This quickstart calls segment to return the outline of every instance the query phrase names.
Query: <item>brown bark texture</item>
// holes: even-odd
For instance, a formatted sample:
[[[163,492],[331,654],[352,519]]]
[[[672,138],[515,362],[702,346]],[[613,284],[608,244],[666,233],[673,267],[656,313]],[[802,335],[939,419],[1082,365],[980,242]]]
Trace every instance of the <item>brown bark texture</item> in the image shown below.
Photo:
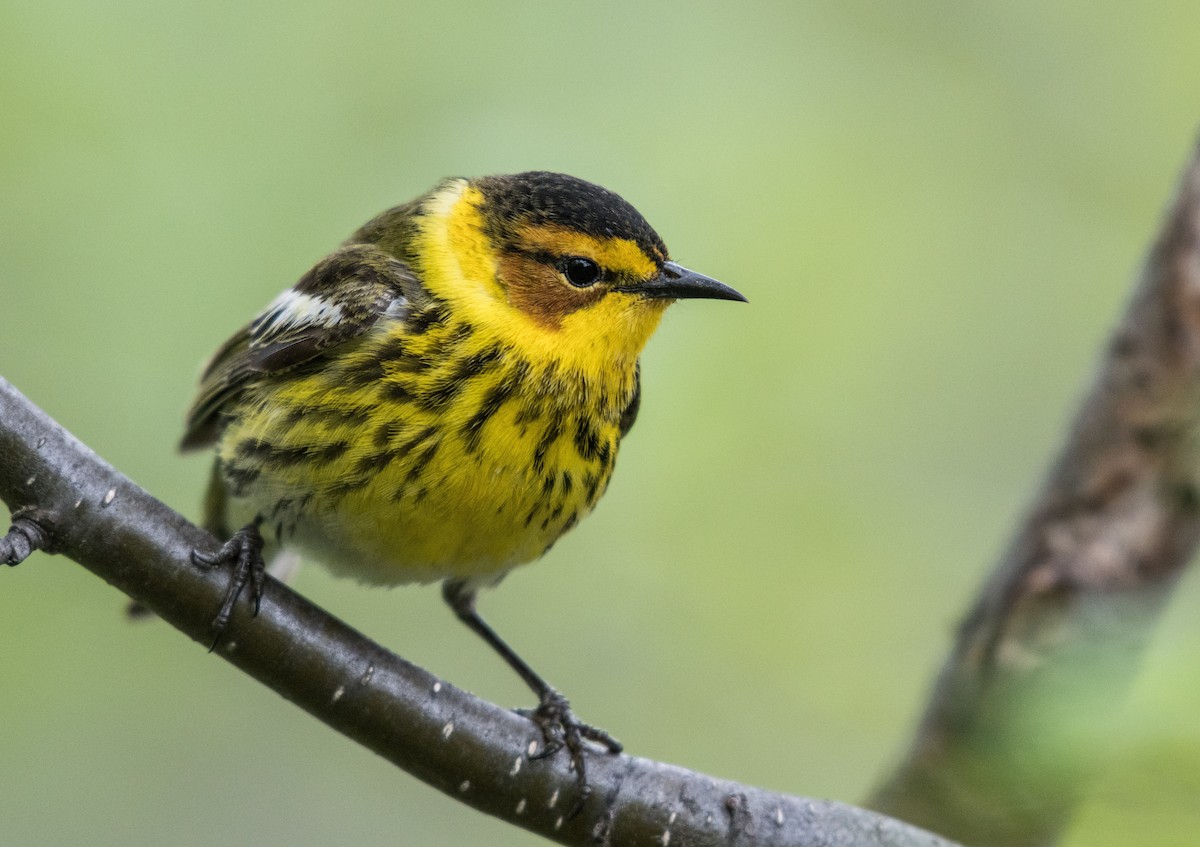
[[[1200,414],[1200,153],[1195,150],[1137,280],[1129,305],[1102,354],[1094,382],[1083,401],[1056,462],[960,629],[907,755],[868,801],[868,806],[979,847],[1029,847],[1054,843],[1111,747],[1121,704],[1163,606],[1200,539],[1200,464],[1196,439]]]

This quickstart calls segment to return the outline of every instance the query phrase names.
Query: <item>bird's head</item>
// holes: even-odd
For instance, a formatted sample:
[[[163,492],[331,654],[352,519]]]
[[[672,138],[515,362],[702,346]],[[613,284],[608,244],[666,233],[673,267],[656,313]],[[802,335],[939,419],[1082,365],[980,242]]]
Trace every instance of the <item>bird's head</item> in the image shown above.
[[[631,363],[642,349],[669,302],[687,298],[745,300],[737,291],[715,280],[689,270],[670,260],[665,244],[636,209],[616,194],[578,178],[550,172],[527,172],[521,174],[445,180],[426,200],[422,214],[422,276],[434,294],[457,303],[475,320],[517,339],[517,343],[543,346],[561,356],[574,354],[594,360],[609,356]]]

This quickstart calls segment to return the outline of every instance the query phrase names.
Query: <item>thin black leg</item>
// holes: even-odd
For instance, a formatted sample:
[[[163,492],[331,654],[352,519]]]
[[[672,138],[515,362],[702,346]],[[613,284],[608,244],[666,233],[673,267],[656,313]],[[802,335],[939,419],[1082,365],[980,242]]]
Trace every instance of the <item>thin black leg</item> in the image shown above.
[[[484,621],[475,608],[476,593],[462,582],[448,580],[443,585],[443,597],[461,621],[492,647],[526,683],[539,699],[539,704],[535,710],[519,710],[540,727],[544,740],[544,749],[533,758],[541,758],[551,755],[564,747],[568,750],[580,789],[580,797],[571,812],[572,816],[579,811],[590,794],[590,787],[587,781],[583,740],[597,742],[613,754],[622,752],[622,744],[605,731],[584,723],[575,718],[569,707],[569,701],[552,687],[538,674]]]

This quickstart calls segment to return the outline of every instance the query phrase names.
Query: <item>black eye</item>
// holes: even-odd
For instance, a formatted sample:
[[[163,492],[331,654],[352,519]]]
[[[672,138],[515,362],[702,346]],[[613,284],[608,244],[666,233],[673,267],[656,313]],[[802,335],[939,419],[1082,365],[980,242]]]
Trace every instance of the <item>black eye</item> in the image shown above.
[[[578,287],[588,287],[597,282],[601,276],[601,269],[597,263],[584,257],[566,257],[559,267],[570,283]]]

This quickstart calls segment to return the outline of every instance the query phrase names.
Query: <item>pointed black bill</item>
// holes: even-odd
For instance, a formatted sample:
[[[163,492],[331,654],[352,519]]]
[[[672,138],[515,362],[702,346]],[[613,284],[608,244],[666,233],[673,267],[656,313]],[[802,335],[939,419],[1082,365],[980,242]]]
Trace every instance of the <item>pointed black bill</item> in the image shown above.
[[[629,286],[618,290],[641,294],[648,298],[671,299],[716,299],[747,302],[746,298],[736,290],[716,280],[685,268],[672,261],[666,261],[658,275],[644,282]]]

